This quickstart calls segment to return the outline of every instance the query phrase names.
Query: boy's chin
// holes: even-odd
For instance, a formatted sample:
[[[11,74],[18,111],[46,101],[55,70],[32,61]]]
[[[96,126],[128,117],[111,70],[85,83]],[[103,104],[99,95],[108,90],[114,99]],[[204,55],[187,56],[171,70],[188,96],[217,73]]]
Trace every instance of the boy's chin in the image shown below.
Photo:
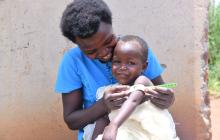
[[[130,85],[128,81],[120,80],[118,80],[119,83],[123,85]]]

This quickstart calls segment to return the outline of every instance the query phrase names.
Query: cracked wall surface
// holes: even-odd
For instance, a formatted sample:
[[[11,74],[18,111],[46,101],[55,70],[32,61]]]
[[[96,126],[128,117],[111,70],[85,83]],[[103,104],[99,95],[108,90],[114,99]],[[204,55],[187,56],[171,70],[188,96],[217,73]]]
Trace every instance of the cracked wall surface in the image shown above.
[[[54,93],[53,88],[55,82],[58,65],[65,50],[73,46],[69,41],[62,37],[59,28],[59,24],[60,18],[65,7],[71,0],[57,1],[59,0],[20,0],[14,1],[0,0],[0,125],[0,140],[9,140],[14,139],[21,140],[32,139],[30,140],[67,139],[74,139],[77,137],[65,126],[62,116],[62,109],[61,96]],[[142,0],[137,1],[129,0],[105,0],[113,11],[113,26],[116,34],[135,34],[144,38],[157,56],[160,62],[167,67],[163,75],[166,82],[176,82],[178,85],[175,90],[176,98],[175,102],[171,109],[176,125],[178,134],[182,140],[207,140],[211,139],[210,126],[210,115],[208,94],[207,90],[208,50],[207,44],[208,23],[207,19],[208,7],[208,1],[204,0],[168,0],[164,1]]]

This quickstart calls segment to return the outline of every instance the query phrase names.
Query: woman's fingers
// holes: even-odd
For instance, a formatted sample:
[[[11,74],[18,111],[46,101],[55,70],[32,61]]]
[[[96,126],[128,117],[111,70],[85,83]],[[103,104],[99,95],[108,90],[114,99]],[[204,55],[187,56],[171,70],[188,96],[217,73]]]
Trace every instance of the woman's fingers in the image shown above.
[[[174,101],[174,92],[173,90],[168,88],[160,87],[154,86],[156,87],[150,87],[145,89],[146,95],[150,95],[150,99],[153,104],[162,109],[168,108]]]
[[[118,109],[123,103],[127,98],[127,97],[129,94],[129,92],[127,91],[129,88],[129,86],[121,85],[116,85],[118,86],[113,86],[105,90],[103,98],[104,100],[104,102],[110,111],[111,110]]]

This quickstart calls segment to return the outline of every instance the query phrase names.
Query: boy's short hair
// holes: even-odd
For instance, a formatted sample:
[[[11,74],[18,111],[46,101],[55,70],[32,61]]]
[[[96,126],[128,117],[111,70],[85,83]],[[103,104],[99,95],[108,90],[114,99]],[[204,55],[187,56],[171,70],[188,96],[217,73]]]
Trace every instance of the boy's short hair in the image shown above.
[[[142,52],[143,60],[145,63],[148,59],[148,46],[146,41],[140,37],[135,35],[123,35],[125,36],[120,36],[119,40],[123,41],[124,42],[135,41],[142,47],[142,51],[140,52]]]
[[[75,42],[75,37],[86,38],[91,36],[96,33],[99,27],[101,21],[112,25],[112,14],[109,8],[106,3],[102,0],[75,0],[69,4],[64,11],[62,17],[60,25],[61,29],[63,35],[73,42]]]

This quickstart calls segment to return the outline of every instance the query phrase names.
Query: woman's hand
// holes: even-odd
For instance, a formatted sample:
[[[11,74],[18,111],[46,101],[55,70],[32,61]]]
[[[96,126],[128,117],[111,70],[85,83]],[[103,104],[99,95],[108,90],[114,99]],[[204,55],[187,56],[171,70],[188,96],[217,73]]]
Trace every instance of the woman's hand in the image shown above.
[[[174,93],[173,89],[167,88],[156,86],[152,87],[148,87],[145,89],[145,93],[148,98],[149,98],[149,94],[150,95],[150,99],[153,104],[162,109],[166,109],[170,107],[173,103],[175,99],[174,94]]]
[[[120,108],[123,103],[127,98],[129,94],[128,90],[129,88],[129,86],[125,85],[114,85],[116,86],[109,87],[109,88],[105,90],[103,97],[104,104],[105,104],[108,110],[109,111],[114,110]]]

